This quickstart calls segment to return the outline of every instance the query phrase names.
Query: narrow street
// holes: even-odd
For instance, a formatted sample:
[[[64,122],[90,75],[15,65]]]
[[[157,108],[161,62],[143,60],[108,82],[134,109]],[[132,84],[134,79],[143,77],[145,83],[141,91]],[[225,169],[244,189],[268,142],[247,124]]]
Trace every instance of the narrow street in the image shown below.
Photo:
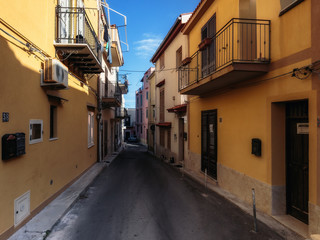
[[[217,240],[250,239],[283,239],[262,223],[258,222],[258,233],[253,233],[253,222],[251,217],[216,193],[209,192],[207,197],[203,197],[204,187],[187,177],[182,178],[181,174],[170,166],[153,157],[147,153],[145,148],[129,144],[126,149],[98,176],[86,192],[53,230],[47,239],[80,240],[107,240],[127,240],[131,239],[148,240],[200,240],[213,239]]]

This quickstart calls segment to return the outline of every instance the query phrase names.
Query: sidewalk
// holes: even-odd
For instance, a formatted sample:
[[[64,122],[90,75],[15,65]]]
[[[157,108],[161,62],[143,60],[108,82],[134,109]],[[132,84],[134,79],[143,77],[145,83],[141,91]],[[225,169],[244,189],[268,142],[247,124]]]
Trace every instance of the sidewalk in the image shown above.
[[[311,236],[311,239],[307,238],[307,236],[303,234],[298,230],[299,226],[296,228],[294,228],[294,231],[284,224],[273,217],[259,211],[257,211],[257,219],[271,228],[275,231],[285,239],[296,240],[318,240],[316,235]],[[237,197],[225,190],[221,188],[216,184],[210,183],[212,182],[207,182],[207,188],[217,193],[236,205],[241,209],[248,214],[252,216],[253,215],[253,211],[252,207],[238,199]],[[204,184],[204,180],[197,174],[192,171],[186,169],[180,168],[180,171],[184,172],[188,176],[202,184]]]
[[[8,240],[41,240],[45,239],[57,222],[61,219],[77,200],[81,195],[88,187],[91,183],[100,173],[105,167],[109,166],[121,151],[121,147],[119,151],[114,153],[102,162],[96,163],[88,170],[75,182],[55,199],[43,209],[26,224],[10,237]]]

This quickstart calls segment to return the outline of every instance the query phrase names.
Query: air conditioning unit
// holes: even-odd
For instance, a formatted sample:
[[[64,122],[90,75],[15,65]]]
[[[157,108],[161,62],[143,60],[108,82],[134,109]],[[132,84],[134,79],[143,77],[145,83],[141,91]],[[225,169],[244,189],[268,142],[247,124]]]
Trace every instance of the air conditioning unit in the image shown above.
[[[68,87],[68,68],[57,59],[49,58],[48,57],[45,61],[44,67],[44,71],[41,77],[41,86],[46,87],[51,87],[57,89],[63,89]]]

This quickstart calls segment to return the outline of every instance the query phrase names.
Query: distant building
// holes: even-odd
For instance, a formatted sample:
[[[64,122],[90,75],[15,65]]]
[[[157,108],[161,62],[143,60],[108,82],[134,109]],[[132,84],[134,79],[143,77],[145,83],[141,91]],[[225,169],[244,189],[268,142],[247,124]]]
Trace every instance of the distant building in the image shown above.
[[[136,109],[134,108],[128,108],[127,111],[127,115],[124,121],[124,141],[128,140],[129,137],[135,137],[136,135],[135,123],[136,119]]]
[[[136,130],[137,136],[141,143],[147,145],[148,131],[148,104],[149,88],[148,77],[153,73],[154,69],[155,68],[151,67],[145,73],[142,79],[141,78],[142,86],[137,92],[136,90]]]

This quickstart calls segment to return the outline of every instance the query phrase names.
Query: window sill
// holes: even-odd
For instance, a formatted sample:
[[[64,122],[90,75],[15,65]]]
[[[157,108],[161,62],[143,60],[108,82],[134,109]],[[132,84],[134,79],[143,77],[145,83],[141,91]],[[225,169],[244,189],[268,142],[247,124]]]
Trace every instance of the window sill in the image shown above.
[[[34,144],[38,143],[43,142],[43,139],[36,139],[38,140],[33,140],[29,141],[29,144]]]
[[[88,149],[94,147],[96,145],[94,144],[89,144],[88,147]]]
[[[279,16],[281,16],[293,8],[305,0],[296,0],[295,2],[291,3],[291,4],[280,11]]]
[[[56,137],[54,138],[50,138],[49,141],[55,141],[59,139]]]

